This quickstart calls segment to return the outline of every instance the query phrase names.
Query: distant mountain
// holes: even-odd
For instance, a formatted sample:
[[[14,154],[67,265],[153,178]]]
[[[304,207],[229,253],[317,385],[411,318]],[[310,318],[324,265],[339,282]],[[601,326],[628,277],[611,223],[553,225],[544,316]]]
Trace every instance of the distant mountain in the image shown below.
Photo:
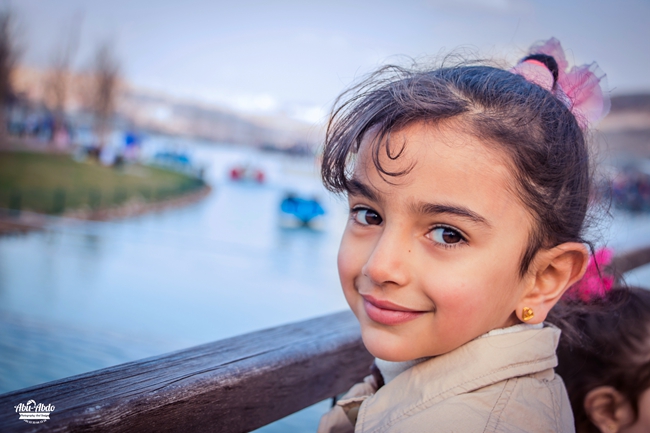
[[[293,148],[298,147],[315,149],[322,140],[322,125],[312,125],[281,114],[264,116],[252,116],[193,100],[184,100],[132,86],[120,81],[120,90],[117,103],[116,116],[117,125],[130,125],[153,132],[199,138],[213,141],[278,149]],[[25,98],[40,106],[48,105],[48,82],[50,71],[21,66],[16,70],[12,79],[15,91]],[[68,89],[67,112],[87,127],[92,117],[89,112],[92,77],[82,73],[70,73],[67,78],[69,85]]]
[[[297,144],[315,146],[320,140],[319,127],[300,122],[281,115],[260,117],[253,117],[194,101],[184,101],[162,95],[157,95],[142,90],[130,88],[122,93],[119,111],[121,115],[139,127],[162,133],[187,136],[215,141],[256,146],[270,145],[281,148],[294,146]]]

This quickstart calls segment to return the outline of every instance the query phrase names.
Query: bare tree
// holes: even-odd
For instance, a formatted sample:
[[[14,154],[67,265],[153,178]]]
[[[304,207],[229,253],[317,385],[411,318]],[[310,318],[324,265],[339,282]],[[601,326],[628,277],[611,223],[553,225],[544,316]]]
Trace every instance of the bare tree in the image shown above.
[[[120,78],[120,66],[113,49],[113,45],[109,42],[103,42],[98,46],[95,56],[92,71],[92,109],[95,121],[95,131],[98,141],[98,145],[100,149],[105,146],[108,135],[111,131],[113,116],[115,111],[118,93],[118,89]]]
[[[72,64],[79,45],[79,41],[81,21],[81,15],[78,14],[72,18],[67,31],[55,48],[51,63],[51,67],[46,82],[46,99],[54,114],[55,127],[62,127],[65,119],[65,112],[69,96],[69,91],[72,69]]]
[[[0,9],[0,141],[6,140],[7,126],[6,111],[7,105],[13,95],[11,78],[18,59],[19,53],[16,36],[15,18],[11,8]]]

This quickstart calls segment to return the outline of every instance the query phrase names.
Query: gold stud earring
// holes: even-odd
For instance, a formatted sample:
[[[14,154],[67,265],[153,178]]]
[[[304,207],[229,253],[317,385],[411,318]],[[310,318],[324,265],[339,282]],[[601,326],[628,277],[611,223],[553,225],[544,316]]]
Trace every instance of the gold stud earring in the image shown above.
[[[525,307],[524,307],[522,311],[522,319],[523,321],[527,321],[533,318],[534,317],[534,313],[532,309],[533,308]]]

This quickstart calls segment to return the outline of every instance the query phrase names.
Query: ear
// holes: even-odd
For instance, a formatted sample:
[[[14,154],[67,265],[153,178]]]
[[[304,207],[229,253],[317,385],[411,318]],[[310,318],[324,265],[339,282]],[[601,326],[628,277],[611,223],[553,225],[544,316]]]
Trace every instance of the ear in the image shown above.
[[[628,426],[634,423],[636,417],[631,404],[621,393],[611,386],[600,386],[588,392],[584,401],[584,408],[587,415],[591,422],[603,433],[614,433],[619,432],[621,428]]]
[[[540,250],[533,259],[529,271],[527,286],[525,291],[517,306],[516,314],[520,321],[524,321],[524,309],[530,309],[534,315],[526,323],[542,323],[546,318],[550,310],[560,299],[567,289],[584,275],[588,262],[589,254],[585,245],[575,242],[567,242],[550,249]]]

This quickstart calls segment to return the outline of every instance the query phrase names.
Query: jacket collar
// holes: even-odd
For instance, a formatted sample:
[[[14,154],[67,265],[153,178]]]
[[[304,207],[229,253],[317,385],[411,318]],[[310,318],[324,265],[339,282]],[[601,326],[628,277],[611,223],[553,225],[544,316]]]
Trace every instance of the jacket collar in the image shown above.
[[[361,431],[372,431],[382,426],[392,425],[400,419],[456,395],[470,392],[513,377],[532,374],[553,368],[558,364],[555,350],[559,340],[560,330],[550,324],[541,329],[530,329],[514,333],[481,336],[448,353],[434,357],[416,365],[396,377],[371,396],[367,397],[360,408],[356,428]]]

